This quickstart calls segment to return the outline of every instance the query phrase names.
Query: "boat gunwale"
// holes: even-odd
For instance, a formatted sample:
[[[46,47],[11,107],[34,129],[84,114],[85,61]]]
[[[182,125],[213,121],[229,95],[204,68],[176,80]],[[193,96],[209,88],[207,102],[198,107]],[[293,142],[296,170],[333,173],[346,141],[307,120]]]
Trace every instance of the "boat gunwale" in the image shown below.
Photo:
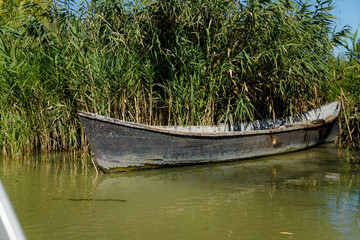
[[[154,126],[131,122],[109,117],[83,111],[79,111],[78,116],[90,119],[131,128],[134,128],[149,131],[166,134],[182,136],[195,137],[231,137],[236,136],[259,135],[263,135],[276,133],[287,132],[305,129],[318,128],[326,125],[332,122],[338,118],[339,110],[336,115],[330,114],[323,119],[324,121],[313,123],[310,121],[306,121],[286,124],[280,127],[269,129],[250,130],[240,131],[218,132],[188,132],[177,130],[171,129],[167,129],[164,127],[158,126]],[[325,106],[335,103],[339,101],[335,101],[328,104],[320,106],[320,107],[312,110],[320,109]],[[199,126],[202,127],[219,127],[216,125],[211,126]]]

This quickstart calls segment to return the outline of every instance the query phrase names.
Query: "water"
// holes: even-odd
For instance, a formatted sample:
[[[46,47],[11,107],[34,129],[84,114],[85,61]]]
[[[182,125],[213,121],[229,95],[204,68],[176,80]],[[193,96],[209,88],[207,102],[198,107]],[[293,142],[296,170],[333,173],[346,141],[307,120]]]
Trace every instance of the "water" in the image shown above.
[[[287,239],[358,239],[360,231],[360,200],[359,186],[360,172],[357,165],[339,161],[337,151],[333,145],[324,145],[310,150],[290,154],[233,163],[196,166],[120,173],[116,174],[96,174],[94,168],[81,164],[81,160],[71,155],[61,154],[35,157],[12,161],[2,159],[0,163],[1,177],[28,239],[144,239],[148,240],[155,239]]]

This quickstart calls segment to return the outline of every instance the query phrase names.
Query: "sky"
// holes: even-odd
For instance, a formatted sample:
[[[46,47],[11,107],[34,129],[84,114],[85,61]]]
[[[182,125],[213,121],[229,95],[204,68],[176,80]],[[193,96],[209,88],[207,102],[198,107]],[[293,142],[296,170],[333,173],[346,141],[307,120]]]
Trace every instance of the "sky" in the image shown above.
[[[336,9],[333,10],[333,15],[339,19],[335,20],[339,27],[343,26],[348,25],[352,27],[352,32],[355,32],[356,29],[360,23],[360,0],[336,0],[335,3]]]
[[[346,25],[350,26],[351,28],[351,32],[354,34],[360,23],[360,0],[336,0],[335,3],[336,8],[335,8],[332,13],[335,17],[339,18],[335,21],[337,26],[335,30],[339,30]],[[334,50],[335,55],[343,54],[345,50],[345,49],[340,47]],[[358,40],[360,36],[360,28],[359,26],[359,29]]]

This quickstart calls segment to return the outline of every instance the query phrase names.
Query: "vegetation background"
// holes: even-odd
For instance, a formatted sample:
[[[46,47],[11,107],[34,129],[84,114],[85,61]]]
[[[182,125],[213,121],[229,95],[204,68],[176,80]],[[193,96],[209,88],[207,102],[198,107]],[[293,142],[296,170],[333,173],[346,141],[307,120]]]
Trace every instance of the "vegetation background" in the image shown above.
[[[247,121],[259,118],[276,118],[301,112],[339,98],[342,105],[339,145],[353,149],[360,149],[359,107],[360,101],[360,44],[356,31],[353,35],[347,27],[334,33],[333,0],[318,0],[313,4],[299,0],[204,0],[200,1],[182,0],[89,0],[78,3],[72,0],[55,1],[47,0],[1,0],[0,5],[0,145],[2,156],[16,156],[35,151],[74,150],[87,147],[86,138],[75,115],[79,109],[131,121],[154,125],[217,124],[221,122]],[[346,52],[343,57],[335,57],[332,50],[339,45],[345,46]],[[350,45],[345,39],[351,39]]]

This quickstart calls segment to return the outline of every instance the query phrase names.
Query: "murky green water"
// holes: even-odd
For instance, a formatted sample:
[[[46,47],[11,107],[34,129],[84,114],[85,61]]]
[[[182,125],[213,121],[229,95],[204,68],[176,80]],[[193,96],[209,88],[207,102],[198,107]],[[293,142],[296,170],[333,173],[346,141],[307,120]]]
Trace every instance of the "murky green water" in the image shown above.
[[[358,239],[360,232],[360,173],[359,167],[338,160],[337,151],[333,145],[327,145],[301,152],[234,163],[151,170],[113,174],[96,174],[93,168],[84,166],[74,156],[64,155],[52,155],[12,161],[2,159],[0,163],[1,177],[28,239],[149,239],[277,239]]]

